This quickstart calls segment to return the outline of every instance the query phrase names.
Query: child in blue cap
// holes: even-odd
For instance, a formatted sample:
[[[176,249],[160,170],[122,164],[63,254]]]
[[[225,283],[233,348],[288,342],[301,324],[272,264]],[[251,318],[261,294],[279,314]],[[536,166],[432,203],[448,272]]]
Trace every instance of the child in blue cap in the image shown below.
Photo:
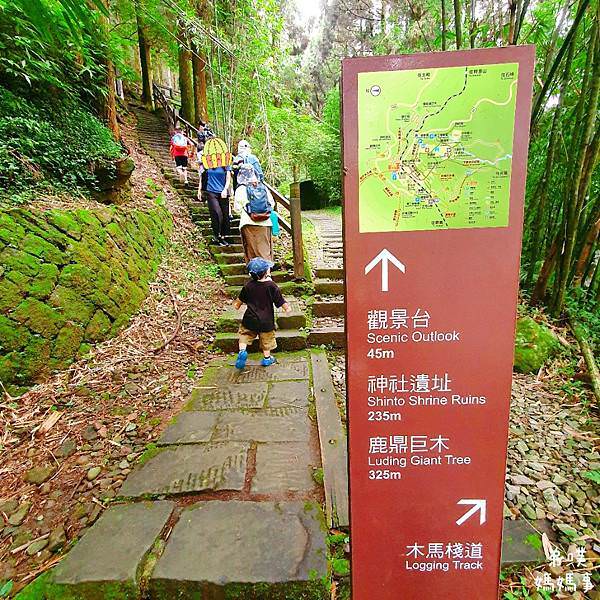
[[[292,311],[290,305],[285,301],[279,288],[271,279],[270,272],[273,263],[258,257],[249,261],[247,268],[251,278],[243,287],[234,303],[236,310],[246,303],[247,308],[238,332],[239,336],[239,352],[235,365],[237,369],[244,369],[248,356],[247,347],[257,337],[259,338],[260,346],[264,356],[261,362],[262,366],[269,366],[275,363],[276,359],[271,356],[271,351],[277,347],[275,332],[275,319],[274,306],[281,308],[286,312]]]

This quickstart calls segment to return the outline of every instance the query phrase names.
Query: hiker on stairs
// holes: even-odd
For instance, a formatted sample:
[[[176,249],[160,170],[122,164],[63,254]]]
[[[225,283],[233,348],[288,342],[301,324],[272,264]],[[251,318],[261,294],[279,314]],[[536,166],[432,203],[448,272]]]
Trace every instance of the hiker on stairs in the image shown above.
[[[251,153],[250,143],[245,140],[241,140],[238,144],[238,153],[233,159],[234,190],[238,188],[239,183],[237,178],[241,164],[250,164],[253,168],[257,176],[259,182],[264,182],[264,175],[259,160],[255,155]]]
[[[202,196],[206,201],[208,205],[214,238],[214,243],[222,247],[230,246],[225,238],[230,232],[230,221],[229,196],[231,189],[231,155],[224,141],[219,138],[214,137],[207,140],[203,150],[201,160],[205,173],[205,186],[202,190]],[[200,182],[202,186],[204,173],[202,172]]]
[[[274,307],[281,308],[286,312],[291,312],[291,306],[284,298],[278,286],[272,281],[270,269],[274,264],[261,258],[253,258],[247,265],[247,270],[252,279],[243,286],[238,298],[234,302],[234,307],[239,310],[244,303],[247,307],[238,331],[239,345],[239,351],[235,365],[239,371],[245,367],[248,356],[247,348],[258,336],[260,348],[263,353],[262,366],[268,367],[275,363],[276,359],[270,353],[277,347],[275,317]]]
[[[271,214],[274,208],[274,201],[270,192],[259,179],[250,163],[241,164],[238,174],[238,186],[235,191],[233,211],[240,216],[240,229],[246,264],[255,258],[259,257],[273,263],[272,225]]]
[[[187,172],[190,147],[194,143],[178,128],[176,128],[170,140],[170,153],[175,162],[177,172],[181,182],[187,185],[188,181]]]

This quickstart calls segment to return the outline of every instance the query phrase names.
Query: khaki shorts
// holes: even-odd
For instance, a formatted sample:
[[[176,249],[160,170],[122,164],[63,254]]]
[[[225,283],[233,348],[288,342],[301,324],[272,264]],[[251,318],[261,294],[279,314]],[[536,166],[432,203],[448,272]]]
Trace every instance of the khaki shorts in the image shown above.
[[[242,325],[240,325],[238,332],[240,342],[250,345],[256,337],[259,337],[259,341],[261,350],[266,351],[274,350],[277,346],[275,332],[274,330],[269,332],[255,332],[246,328]]]

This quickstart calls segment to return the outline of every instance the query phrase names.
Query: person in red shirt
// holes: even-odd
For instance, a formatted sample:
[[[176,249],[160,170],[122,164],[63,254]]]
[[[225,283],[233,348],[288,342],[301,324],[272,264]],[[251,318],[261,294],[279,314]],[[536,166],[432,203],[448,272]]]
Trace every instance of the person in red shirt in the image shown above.
[[[170,153],[175,162],[177,172],[181,181],[187,185],[188,181],[187,174],[189,147],[190,141],[184,133],[179,129],[175,129],[170,141]]]

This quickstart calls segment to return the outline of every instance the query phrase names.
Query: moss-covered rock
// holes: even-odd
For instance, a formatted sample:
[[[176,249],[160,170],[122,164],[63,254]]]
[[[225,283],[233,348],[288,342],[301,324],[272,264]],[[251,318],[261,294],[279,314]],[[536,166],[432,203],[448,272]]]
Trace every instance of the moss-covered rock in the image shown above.
[[[14,209],[0,213],[0,379],[13,390],[21,389],[24,384],[43,380],[53,369],[64,367],[77,357],[89,351],[91,342],[100,341],[116,333],[139,307],[147,294],[148,284],[155,272],[172,225],[171,215],[164,207],[143,211],[107,206],[92,209],[50,210]]]
[[[44,259],[45,262],[50,262],[56,264],[65,264],[67,261],[66,255],[54,245],[43,238],[32,233],[28,233],[23,239],[21,243],[21,248],[26,252],[40,258]]]
[[[28,342],[31,336],[31,335],[27,329],[23,327],[19,327],[18,323],[4,316],[0,315],[0,354],[23,348]]]
[[[557,353],[560,348],[560,343],[551,331],[545,326],[536,322],[532,317],[522,317],[517,320],[515,346],[514,369],[522,373],[537,372],[547,360]]]
[[[38,299],[44,299],[48,297],[56,285],[59,273],[59,268],[54,264],[50,263],[46,263],[40,266],[37,276],[32,280],[28,286],[28,293]]]
[[[108,316],[101,310],[97,310],[87,325],[85,332],[85,339],[88,341],[96,341],[104,339],[111,329],[111,322]]]
[[[33,297],[28,297],[19,304],[11,314],[12,319],[26,326],[34,332],[46,337],[52,337],[57,334],[65,320],[56,309],[40,301]]]
[[[83,340],[84,336],[84,328],[79,324],[71,322],[67,322],[60,330],[54,342],[52,353],[53,358],[57,359],[56,364],[52,367],[58,367],[67,364],[77,354],[79,347]]]
[[[73,289],[68,287],[59,285],[53,291],[49,299],[49,303],[58,310],[65,320],[69,320],[85,324],[89,322],[94,312],[94,306],[89,302],[83,299],[80,293]]]

